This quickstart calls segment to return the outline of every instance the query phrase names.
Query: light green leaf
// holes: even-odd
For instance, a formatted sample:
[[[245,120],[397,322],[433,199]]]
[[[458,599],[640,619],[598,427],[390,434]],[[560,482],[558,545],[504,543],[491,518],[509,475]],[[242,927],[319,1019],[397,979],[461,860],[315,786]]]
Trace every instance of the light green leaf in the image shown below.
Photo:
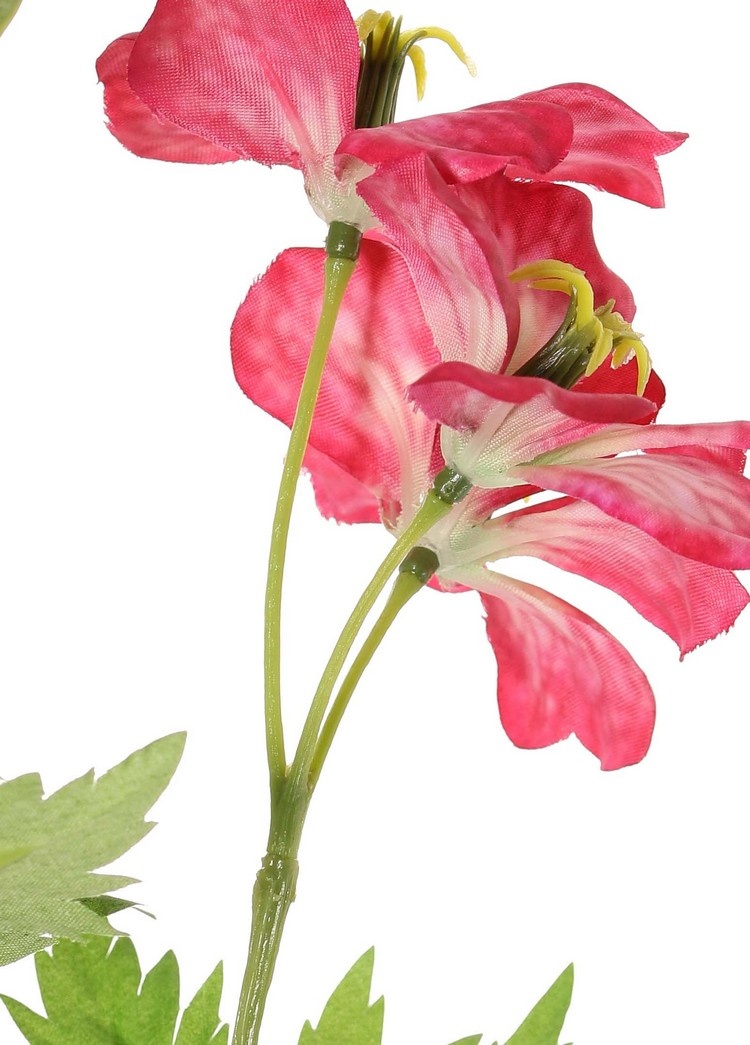
[[[211,1042],[211,1045],[228,1045],[229,1026],[220,1026],[219,1006],[223,982],[223,970],[220,962],[199,990],[183,1015],[175,1045],[199,1045],[204,1042]]]
[[[482,1036],[481,1034],[463,1038],[458,1041],[451,1043],[451,1045],[480,1045]]]
[[[92,899],[131,884],[135,879],[90,873],[122,855],[154,827],[143,818],[167,785],[176,768],[184,746],[184,732],[162,738],[141,749],[95,781],[93,770],[44,800],[41,779],[34,773],[0,784],[0,836],[5,861],[0,861],[0,966],[49,946],[61,938],[79,939],[84,935],[114,936],[117,932],[108,923],[104,913],[112,913],[112,897],[101,901],[99,911]]]
[[[574,976],[572,963],[562,973],[536,1005],[517,1030],[505,1045],[558,1045],[561,1031],[570,1004]]]
[[[130,938],[109,939],[96,935],[82,942],[62,941],[53,948],[51,955],[41,951],[35,958],[38,979],[47,1018],[41,1016],[19,1002],[1,995],[11,1016],[30,1045],[94,1045],[173,1045],[179,1006],[179,971],[174,954],[168,951],[141,982],[141,968]],[[220,965],[200,989],[184,1014],[176,1045],[227,1045],[228,1026],[219,1027],[218,1005],[221,988],[221,969]]]
[[[20,6],[21,0],[0,0],[0,36],[10,22]]]
[[[355,1045],[381,1045],[384,1013],[384,1001],[381,996],[372,1006],[369,1001],[374,961],[374,949],[369,949],[352,967],[332,994],[323,1011],[317,1029],[313,1030],[310,1022],[306,1021],[299,1039],[299,1045]]]

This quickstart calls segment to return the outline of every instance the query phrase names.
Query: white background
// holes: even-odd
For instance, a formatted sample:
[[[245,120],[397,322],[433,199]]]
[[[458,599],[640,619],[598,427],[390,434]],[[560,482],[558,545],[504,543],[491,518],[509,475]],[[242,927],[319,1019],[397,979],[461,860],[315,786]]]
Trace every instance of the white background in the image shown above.
[[[261,611],[265,553],[285,432],[245,400],[232,379],[228,326],[249,284],[285,245],[319,243],[325,231],[308,209],[297,174],[245,164],[200,168],[145,161],[130,155],[105,131],[93,61],[113,37],[141,28],[151,0],[27,1],[0,44],[0,389],[2,618],[0,776],[39,771],[51,791],[94,765],[101,772],[158,735],[187,728],[189,744],[173,785],[154,811],[159,827],[116,867],[143,880],[129,891],[159,918],[121,917],[148,968],[170,946],[178,953],[187,998],[221,957],[226,963],[225,1017],[232,1018],[246,947],[251,882],[264,847],[267,814],[261,708]],[[371,944],[376,944],[375,990],[386,994],[386,1045],[441,1045],[472,1032],[504,1040],[569,960],[576,962],[575,998],[562,1040],[581,1045],[693,1045],[746,1040],[747,937],[748,612],[731,632],[679,662],[675,648],[619,599],[573,578],[529,563],[528,574],[602,619],[636,654],[658,693],[658,718],[652,750],[640,766],[606,775],[574,739],[539,753],[516,751],[500,729],[495,702],[495,670],[476,597],[427,594],[414,602],[384,646],[351,709],[319,788],[303,842],[301,879],[267,1013],[266,1045],[294,1045],[305,1017],[314,1020],[342,972]],[[424,113],[469,105],[576,78],[605,85],[666,129],[689,130],[692,140],[662,163],[669,207],[660,213],[596,195],[597,234],[604,257],[634,286],[639,322],[670,390],[663,421],[716,420],[750,416],[746,245],[748,226],[744,42],[723,0],[690,21],[683,4],[505,3],[480,16],[480,4],[408,0],[405,22],[445,24],[458,34],[480,67],[476,82],[437,44],[428,45],[430,79]],[[344,616],[390,540],[379,527],[345,528],[319,520],[305,481],[294,523],[286,607],[285,677],[290,734],[297,728],[313,683]],[[35,1004],[32,962],[0,970],[0,989]],[[3,1011],[0,1042],[22,1040]],[[401,116],[416,112],[407,72]]]

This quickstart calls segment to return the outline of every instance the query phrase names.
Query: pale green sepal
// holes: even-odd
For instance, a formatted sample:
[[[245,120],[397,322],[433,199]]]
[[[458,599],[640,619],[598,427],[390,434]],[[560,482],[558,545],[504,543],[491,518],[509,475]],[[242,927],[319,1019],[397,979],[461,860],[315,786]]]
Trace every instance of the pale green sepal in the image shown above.
[[[47,1017],[42,1017],[14,999],[1,996],[10,1014],[30,1045],[74,1045],[116,1043],[120,1045],[172,1045],[179,1011],[179,971],[174,953],[167,952],[141,982],[141,969],[135,949],[129,938],[119,938],[114,941],[96,936],[81,942],[63,941],[54,947],[51,954],[39,953],[35,958],[38,982]],[[185,1014],[175,1045],[227,1045],[226,1026],[219,1031],[218,1003],[221,987],[220,966],[200,989]]]
[[[0,36],[10,22],[20,6],[21,0],[0,0]]]
[[[306,1021],[299,1039],[299,1045],[356,1045],[381,1045],[384,1013],[384,998],[380,998],[371,1005],[369,1001],[374,961],[374,948],[371,948],[356,962],[333,992],[323,1011],[317,1029],[313,1030],[310,1022]]]
[[[201,1045],[209,1042],[213,1045],[228,1045],[229,1026],[221,1023],[219,1011],[223,982],[223,969],[220,962],[200,988],[184,1013],[181,1022],[175,1045]]]
[[[78,939],[87,935],[116,936],[104,914],[122,901],[102,900],[98,906],[90,900],[133,883],[134,879],[116,875],[93,874],[92,870],[120,857],[155,826],[143,820],[146,813],[166,787],[180,759],[185,741],[184,732],[165,737],[139,750],[95,781],[93,770],[62,788],[45,800],[40,776],[30,773],[0,785],[0,834],[6,859],[0,866],[0,894],[4,898],[0,914],[0,966],[52,945],[60,938]]]
[[[563,972],[535,1006],[517,1030],[505,1045],[558,1045],[559,1038],[571,999],[574,977],[573,966],[571,963]]]

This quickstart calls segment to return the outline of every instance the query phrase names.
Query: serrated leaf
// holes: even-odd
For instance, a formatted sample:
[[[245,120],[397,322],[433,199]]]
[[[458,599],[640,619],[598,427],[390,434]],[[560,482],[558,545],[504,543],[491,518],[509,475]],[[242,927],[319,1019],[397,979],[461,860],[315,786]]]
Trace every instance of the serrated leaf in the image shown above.
[[[37,953],[35,960],[39,985],[47,1016],[43,1017],[16,1000],[0,995],[14,1021],[30,1045],[83,1045],[87,1043],[127,1045],[173,1045],[179,1006],[179,971],[175,955],[168,951],[141,982],[141,969],[135,949],[129,938],[110,939],[95,935],[82,942],[62,941],[53,948],[51,954]],[[188,1024],[186,1032],[181,1028],[175,1045],[227,1045],[228,1026],[221,1027],[218,1012],[221,987],[221,965],[198,991],[183,1017],[183,1025]],[[192,1009],[197,1015],[187,1019]]]
[[[143,818],[165,788],[177,767],[185,742],[184,732],[165,737],[139,750],[95,781],[93,770],[44,799],[40,777],[33,773],[0,784],[0,837],[6,860],[0,867],[0,966],[49,946],[61,938],[79,939],[85,935],[116,935],[104,915],[83,902],[131,884],[135,880],[121,876],[93,874],[93,870],[121,856],[154,827]]]
[[[327,1002],[316,1030],[307,1020],[302,1030],[298,1045],[355,1045],[381,1045],[384,1013],[384,998],[380,998],[371,1005],[369,1001],[374,961],[374,949],[370,948],[355,964],[344,977]]]
[[[532,1010],[512,1037],[507,1041],[505,1045],[558,1045],[559,1038],[570,1003],[574,977],[573,966],[571,963],[562,973]]]
[[[482,1037],[481,1033],[480,1035],[469,1036],[452,1043],[450,1045],[480,1045]]]
[[[21,0],[0,0],[0,36],[10,22],[20,6]]]

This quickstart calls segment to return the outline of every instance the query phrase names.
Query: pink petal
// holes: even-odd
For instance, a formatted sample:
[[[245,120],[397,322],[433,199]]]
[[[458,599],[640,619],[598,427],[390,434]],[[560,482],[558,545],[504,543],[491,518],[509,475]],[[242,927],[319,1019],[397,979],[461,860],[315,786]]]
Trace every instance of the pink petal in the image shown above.
[[[512,182],[500,175],[456,188],[456,193],[471,217],[469,226],[480,241],[483,229],[490,234],[488,253],[502,258],[504,279],[514,269],[539,259],[552,258],[569,263],[584,271],[593,289],[596,303],[601,305],[614,298],[616,310],[629,320],[633,318],[635,307],[630,289],[603,261],[595,243],[592,226],[592,204],[582,192],[568,187],[544,184],[523,184]],[[510,306],[520,318],[520,328],[511,359],[507,363],[507,371],[512,373],[538,351],[556,331],[565,317],[569,298],[563,294],[536,290],[522,282],[511,284],[501,296],[507,310]],[[630,388],[635,389],[635,377]]]
[[[574,388],[578,392],[591,392],[603,394],[613,394],[632,393],[637,383],[637,364],[634,360],[615,369],[605,363],[594,372],[590,377],[581,379]],[[666,391],[662,381],[656,372],[652,371],[647,382],[643,397],[653,403],[659,410],[663,406],[666,398]]]
[[[672,550],[690,559],[731,570],[750,568],[750,481],[725,468],[695,458],[648,454],[559,465],[523,465],[513,469],[513,474],[530,483],[590,502],[607,514],[638,527]]]
[[[560,499],[498,517],[483,526],[486,541],[495,537],[502,558],[511,555],[531,555],[604,586],[622,596],[644,617],[671,637],[683,655],[728,629],[750,600],[748,593],[731,572],[679,556],[640,530],[611,517],[585,502]]]
[[[318,509],[325,518],[344,523],[377,523],[381,521],[380,509],[378,501],[363,484],[341,468],[331,459],[311,446],[307,447],[304,463],[305,470],[309,473],[313,485]]]
[[[189,163],[217,163],[240,159],[237,153],[222,148],[168,121],[155,116],[131,89],[127,79],[128,62],[138,34],[128,34],[112,42],[97,61],[96,68],[100,80],[104,85],[104,103],[110,132],[130,151],[142,157]]]
[[[662,186],[655,157],[673,151],[687,138],[685,134],[674,132],[661,132],[642,116],[619,99],[598,87],[588,84],[570,83],[520,95],[516,101],[548,102],[560,105],[572,118],[574,129],[572,143],[564,159],[555,168],[545,172],[532,164],[523,162],[507,167],[507,177],[537,180],[582,182],[653,207],[664,206]]]
[[[359,47],[356,29],[343,0],[317,0],[313,9],[301,0],[287,0],[282,5],[259,0],[160,0],[134,47],[128,74],[132,89],[154,113],[240,156],[267,164],[282,163],[305,169],[332,155],[343,134],[352,127],[359,63]]]
[[[456,112],[395,123],[379,128],[353,130],[342,140],[337,153],[339,174],[347,168],[347,156],[353,156],[375,168],[389,166],[406,156],[425,155],[431,159],[443,179],[449,183],[469,181],[503,170],[510,164],[521,164],[540,172],[554,169],[568,152],[574,128],[571,118],[562,106],[541,101],[516,99],[495,102]]]
[[[436,426],[414,411],[404,397],[407,384],[436,361],[437,354],[404,262],[396,251],[382,243],[365,238],[354,275],[347,290],[336,327],[311,433],[311,444],[378,498],[388,521],[393,524],[401,503],[410,513],[429,486]],[[324,252],[315,248],[286,250],[251,289],[235,318],[231,336],[234,371],[241,388],[256,404],[290,425],[322,303]],[[322,474],[313,462],[318,498],[330,506],[336,502],[338,492],[321,493]]]
[[[498,663],[498,701],[502,723],[512,742],[522,748],[546,747],[575,733],[583,745],[600,759],[602,769],[609,770],[640,762],[649,748],[655,717],[653,694],[645,676],[626,650],[603,627],[579,610],[539,588],[483,570],[464,570],[457,579],[475,586],[482,594],[488,636]]]

